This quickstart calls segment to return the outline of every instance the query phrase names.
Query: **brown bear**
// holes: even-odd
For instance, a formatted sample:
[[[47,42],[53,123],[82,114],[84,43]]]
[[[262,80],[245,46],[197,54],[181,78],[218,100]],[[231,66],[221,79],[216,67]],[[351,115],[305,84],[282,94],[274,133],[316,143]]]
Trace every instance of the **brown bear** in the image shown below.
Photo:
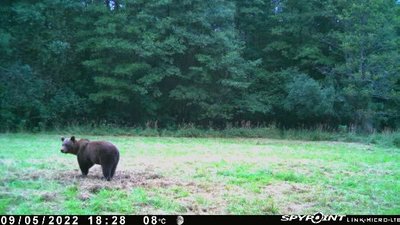
[[[78,142],[73,135],[70,139],[61,137],[62,144],[61,153],[68,153],[77,155],[78,163],[81,170],[83,176],[86,176],[88,173],[90,168],[95,164],[101,165],[104,177],[108,182],[113,177],[119,160],[119,150],[112,143],[103,141],[90,141],[87,139],[80,139]]]

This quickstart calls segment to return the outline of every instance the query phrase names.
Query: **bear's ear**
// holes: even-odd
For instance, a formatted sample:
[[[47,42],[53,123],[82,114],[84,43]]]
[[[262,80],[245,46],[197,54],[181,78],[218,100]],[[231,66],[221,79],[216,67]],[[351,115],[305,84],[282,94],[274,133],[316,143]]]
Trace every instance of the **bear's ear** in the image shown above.
[[[64,142],[65,138],[63,137],[61,137],[61,141]]]
[[[69,139],[73,142],[75,142],[75,136],[73,136]]]

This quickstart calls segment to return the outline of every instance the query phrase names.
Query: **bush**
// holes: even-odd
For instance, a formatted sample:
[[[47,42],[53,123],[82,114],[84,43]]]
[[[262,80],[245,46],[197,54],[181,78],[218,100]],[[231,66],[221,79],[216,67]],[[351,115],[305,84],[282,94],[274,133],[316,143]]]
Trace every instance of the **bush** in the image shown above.
[[[138,131],[137,129],[139,136],[154,137],[160,136],[160,134],[157,129],[149,128],[147,128],[142,130],[138,129]]]
[[[395,147],[400,148],[400,134],[396,134],[398,135],[395,135],[392,142],[394,146],[397,146]]]

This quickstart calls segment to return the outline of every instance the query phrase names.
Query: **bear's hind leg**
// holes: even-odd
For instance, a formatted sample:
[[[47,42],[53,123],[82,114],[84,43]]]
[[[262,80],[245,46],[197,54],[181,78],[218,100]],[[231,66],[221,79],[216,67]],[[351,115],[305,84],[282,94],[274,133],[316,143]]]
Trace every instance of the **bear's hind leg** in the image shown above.
[[[111,179],[114,175],[119,161],[119,153],[117,150],[114,158],[114,162],[112,166],[111,175]]]
[[[111,174],[111,178],[114,176],[118,162],[116,163],[112,166]]]
[[[102,169],[104,178],[108,181],[110,181],[112,176],[111,177],[112,166],[108,165],[102,165]]]

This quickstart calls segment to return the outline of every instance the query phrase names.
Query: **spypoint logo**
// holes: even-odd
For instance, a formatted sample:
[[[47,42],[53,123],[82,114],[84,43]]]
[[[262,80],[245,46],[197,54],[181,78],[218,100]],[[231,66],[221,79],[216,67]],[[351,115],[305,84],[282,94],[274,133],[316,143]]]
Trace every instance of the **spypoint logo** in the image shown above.
[[[324,221],[342,221],[345,216],[346,215],[324,215],[320,212],[317,213],[313,215],[283,215],[281,219],[281,221],[310,221],[315,224],[317,224]]]

